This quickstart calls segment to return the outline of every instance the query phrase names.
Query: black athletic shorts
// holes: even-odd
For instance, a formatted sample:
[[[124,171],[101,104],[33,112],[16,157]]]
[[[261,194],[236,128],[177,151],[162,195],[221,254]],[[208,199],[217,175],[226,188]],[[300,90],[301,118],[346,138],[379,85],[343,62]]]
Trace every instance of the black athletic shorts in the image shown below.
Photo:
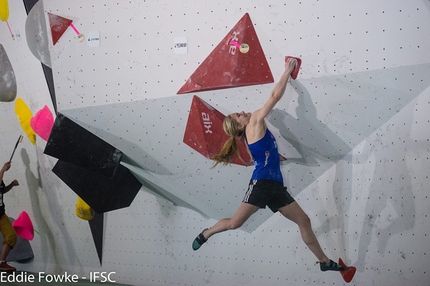
[[[251,180],[249,184],[248,189],[246,193],[242,202],[250,204],[256,206],[260,208],[265,208],[266,204],[274,213],[278,211],[278,209],[294,202],[294,198],[287,192],[287,188],[281,183],[277,181],[269,180]]]

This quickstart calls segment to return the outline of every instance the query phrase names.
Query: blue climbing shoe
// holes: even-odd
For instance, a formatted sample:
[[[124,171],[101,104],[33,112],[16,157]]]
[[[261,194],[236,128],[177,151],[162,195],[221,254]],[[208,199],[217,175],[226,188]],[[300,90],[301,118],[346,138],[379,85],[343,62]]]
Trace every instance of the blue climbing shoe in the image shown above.
[[[206,228],[196,237],[192,244],[192,247],[195,252],[197,250],[208,240],[203,236],[203,232],[207,230],[207,228]]]
[[[341,266],[337,263],[331,260],[327,263],[319,262],[321,271],[341,271],[345,270],[345,268]]]

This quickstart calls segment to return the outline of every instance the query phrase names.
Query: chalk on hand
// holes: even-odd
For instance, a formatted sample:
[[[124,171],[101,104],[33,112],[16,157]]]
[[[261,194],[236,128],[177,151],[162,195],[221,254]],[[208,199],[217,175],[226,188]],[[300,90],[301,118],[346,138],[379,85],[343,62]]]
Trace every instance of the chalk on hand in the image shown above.
[[[292,79],[296,79],[298,75],[300,69],[301,63],[302,62],[300,58],[290,56],[286,56],[285,59],[285,63],[289,58],[293,58],[297,60],[297,64],[293,71],[292,70],[291,77]]]

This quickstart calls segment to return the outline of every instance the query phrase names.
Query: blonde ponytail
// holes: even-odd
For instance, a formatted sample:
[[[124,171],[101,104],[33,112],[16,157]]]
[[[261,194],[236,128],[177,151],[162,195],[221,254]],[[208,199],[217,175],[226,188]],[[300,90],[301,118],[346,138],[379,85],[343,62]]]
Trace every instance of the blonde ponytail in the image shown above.
[[[215,161],[213,166],[212,167],[212,168],[216,167],[219,163],[223,163],[224,166],[229,164],[234,156],[237,152],[238,150],[236,140],[234,137],[230,137],[224,144],[221,150],[218,154],[216,154],[211,158]]]
[[[244,129],[240,129],[238,122],[229,115],[223,120],[223,128],[225,133],[231,137],[224,143],[224,144],[221,150],[218,154],[215,154],[212,158],[215,162],[212,168],[216,167],[221,162],[224,166],[229,164],[235,155],[238,154],[240,158],[237,142],[236,141],[236,137],[241,138],[244,133]]]

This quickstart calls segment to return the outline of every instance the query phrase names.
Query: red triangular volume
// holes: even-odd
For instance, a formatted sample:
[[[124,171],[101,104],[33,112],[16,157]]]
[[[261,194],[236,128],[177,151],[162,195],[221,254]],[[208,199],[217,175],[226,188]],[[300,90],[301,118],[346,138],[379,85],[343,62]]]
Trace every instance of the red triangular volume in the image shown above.
[[[59,39],[64,33],[65,31],[70,25],[73,21],[71,20],[48,12],[50,26],[53,44],[54,45],[56,44]]]
[[[356,268],[352,266],[346,266],[342,259],[340,257],[338,263],[340,263],[338,264],[346,269],[340,272],[345,282],[350,283],[353,278],[355,274],[356,270]]]
[[[274,80],[270,69],[248,13],[241,18],[241,19],[201,64],[177,93],[180,94],[198,91],[211,90],[269,83],[273,83]]]
[[[207,158],[212,159],[213,155],[217,154],[221,149],[223,145],[230,137],[223,131],[223,121],[226,116],[221,113],[210,105],[202,100],[198,97],[194,95],[192,102],[183,141],[186,144]],[[237,140],[240,155],[242,160],[236,155],[233,159],[231,163],[246,166],[253,165],[252,160],[246,148],[244,140]]]

